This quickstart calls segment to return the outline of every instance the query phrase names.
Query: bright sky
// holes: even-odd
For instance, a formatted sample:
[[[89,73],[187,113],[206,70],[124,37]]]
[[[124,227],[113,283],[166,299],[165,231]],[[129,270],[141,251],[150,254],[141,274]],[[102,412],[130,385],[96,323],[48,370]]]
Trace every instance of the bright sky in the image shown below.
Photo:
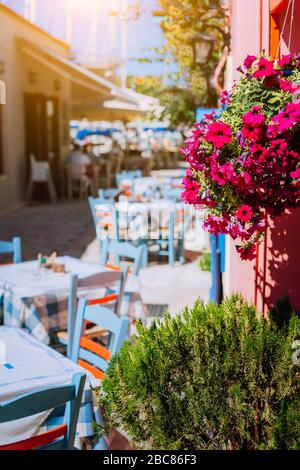
[[[120,16],[116,17],[115,22],[116,33],[113,35],[114,21],[109,14],[112,10],[122,12],[123,0],[72,0],[73,6],[73,49],[76,59],[81,62],[91,62],[95,49],[97,57],[103,63],[107,63],[113,58],[119,59],[121,55],[121,23]],[[128,52],[129,58],[146,57],[148,47],[160,47],[163,43],[164,39],[158,23],[152,16],[151,12],[157,8],[157,0],[140,0],[141,8],[141,15],[138,21],[129,21],[128,34]],[[36,0],[37,7],[36,18],[37,24],[50,33],[63,39],[67,39],[67,22],[68,0]],[[128,66],[128,73],[138,75],[153,75],[162,73],[164,65],[160,63],[152,64],[143,64],[130,60]],[[6,0],[4,3],[23,15],[25,0]],[[128,0],[128,5],[135,5],[138,0]],[[115,36],[115,45],[113,40]]]

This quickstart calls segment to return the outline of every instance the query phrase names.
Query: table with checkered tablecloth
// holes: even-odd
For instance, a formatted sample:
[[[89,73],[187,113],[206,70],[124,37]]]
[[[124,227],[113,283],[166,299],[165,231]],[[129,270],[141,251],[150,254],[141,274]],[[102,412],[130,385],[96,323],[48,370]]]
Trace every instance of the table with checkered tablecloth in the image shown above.
[[[63,275],[39,270],[37,262],[29,262],[0,267],[0,303],[2,307],[4,325],[27,329],[30,334],[45,344],[50,344],[52,336],[58,331],[66,329],[68,312],[68,297],[70,286],[70,274],[76,274],[81,278],[92,276],[96,274],[101,274],[102,278],[105,273],[110,271],[103,267],[92,265],[70,257],[61,257],[58,261],[65,264],[67,273]],[[131,302],[135,302],[137,307],[142,303],[137,291],[136,295],[131,297],[130,305],[126,305],[125,301],[121,312],[126,315],[125,307],[129,312],[132,308]],[[117,282],[121,273],[115,272]],[[138,282],[134,290],[139,291]],[[105,291],[104,287],[103,296]]]
[[[94,424],[97,405],[93,389],[100,386],[100,382],[84,369],[39,341],[21,329],[2,326],[0,330],[0,342],[5,345],[5,358],[1,357],[0,368],[0,403],[10,400],[39,389],[70,384],[74,375],[80,372],[86,375],[85,387],[82,399],[76,431],[75,446],[81,448],[86,438],[92,438],[95,434]],[[1,424],[0,431],[0,445],[4,445],[30,438],[63,423],[63,409],[55,413],[50,410],[28,418]]]

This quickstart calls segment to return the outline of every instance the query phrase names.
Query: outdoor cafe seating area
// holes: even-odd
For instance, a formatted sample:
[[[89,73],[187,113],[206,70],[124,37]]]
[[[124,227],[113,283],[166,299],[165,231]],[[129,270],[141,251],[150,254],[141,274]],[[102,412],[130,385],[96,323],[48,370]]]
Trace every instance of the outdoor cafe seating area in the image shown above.
[[[0,336],[0,449],[31,449],[52,447],[67,449],[106,449],[106,439],[97,437],[94,423],[101,423],[102,417],[97,405],[96,391],[104,377],[110,358],[119,351],[125,341],[131,338],[138,320],[145,322],[148,316],[147,307],[142,298],[139,279],[140,271],[150,263],[163,261],[171,266],[184,262],[184,235],[195,220],[181,200],[182,170],[155,173],[145,178],[140,170],[116,174],[116,188],[99,189],[97,197],[90,196],[88,199],[101,257],[92,264],[62,254],[38,254],[35,260],[22,262],[22,242],[19,238],[0,242],[0,254],[11,257],[12,264],[0,264],[0,303],[1,307]]]

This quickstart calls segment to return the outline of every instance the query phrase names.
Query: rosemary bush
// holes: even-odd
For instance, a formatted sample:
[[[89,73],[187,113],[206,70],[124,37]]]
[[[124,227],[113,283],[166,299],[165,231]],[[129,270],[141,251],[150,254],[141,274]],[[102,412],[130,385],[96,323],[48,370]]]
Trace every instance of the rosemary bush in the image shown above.
[[[281,328],[259,316],[254,307],[247,305],[239,295],[226,299],[221,306],[212,303],[206,304],[199,300],[192,309],[187,308],[174,319],[168,315],[162,320],[157,320],[148,328],[140,324],[134,343],[127,342],[118,355],[113,358],[99,394],[100,404],[103,408],[106,419],[105,431],[113,427],[121,426],[130,436],[133,444],[140,449],[190,450],[213,449],[300,449],[300,393],[299,380],[300,366],[292,364],[292,344],[300,335],[300,319],[293,314],[288,323]]]

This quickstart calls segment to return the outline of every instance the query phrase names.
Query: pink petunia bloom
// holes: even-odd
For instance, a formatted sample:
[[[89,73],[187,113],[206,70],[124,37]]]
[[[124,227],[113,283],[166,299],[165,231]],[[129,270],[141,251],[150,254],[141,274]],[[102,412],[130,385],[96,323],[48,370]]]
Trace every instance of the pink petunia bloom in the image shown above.
[[[296,179],[300,178],[300,167],[294,171],[290,173],[291,178]]]
[[[278,156],[282,156],[285,155],[286,151],[287,151],[288,145],[287,141],[284,139],[276,139],[270,142],[270,151],[275,153],[277,157]]]
[[[286,108],[286,114],[287,112],[289,116],[292,121],[296,123],[300,123],[300,101],[299,99],[294,102],[288,104]]]
[[[263,135],[263,130],[261,127],[253,126],[248,125],[242,129],[242,136],[243,138],[248,140],[249,141],[258,141],[262,139]]]
[[[229,225],[228,230],[228,234],[235,240],[238,238],[243,240],[246,236],[247,234],[247,230],[243,227],[241,223],[237,222],[233,222]]]
[[[286,66],[290,65],[291,61],[294,57],[294,54],[290,54],[283,55],[281,59],[277,61],[278,66],[282,68]]]
[[[256,248],[255,244],[249,244],[245,246],[236,246],[236,249],[240,256],[242,260],[247,260],[251,261],[255,259],[256,257]]]
[[[256,106],[252,108],[250,112],[244,114],[243,117],[243,122],[245,126],[258,127],[262,126],[264,123],[266,119],[265,115],[261,112],[260,114],[261,108]]]
[[[290,114],[286,112],[280,112],[277,116],[273,117],[272,122],[276,125],[277,129],[278,132],[281,133],[292,128],[293,127],[293,123]]]
[[[221,98],[221,104],[225,105],[225,106],[229,104],[230,104],[230,95],[228,91],[226,90],[225,89],[222,93]]]
[[[220,217],[213,215],[208,215],[205,220],[203,224],[204,229],[206,229],[206,230],[214,235],[223,234],[227,233],[228,223],[228,218],[225,216]]]
[[[251,157],[250,157],[253,162],[264,163],[266,162],[268,155],[268,150],[260,144],[254,143],[253,144],[249,146],[249,150]]]
[[[226,181],[230,182],[235,174],[234,168],[232,163],[231,162],[227,162],[220,167],[220,170]]]
[[[258,63],[258,67],[256,71],[253,74],[255,78],[269,77],[273,75],[274,73],[274,66],[273,62],[268,60],[264,57],[261,57]]]
[[[243,222],[248,222],[253,216],[253,212],[252,208],[248,205],[246,204],[244,204],[237,210],[236,215],[237,219]]]
[[[288,80],[285,80],[279,79],[279,84],[282,91],[288,92],[292,94],[299,92],[299,85],[294,84]]]
[[[216,121],[209,125],[205,137],[204,137],[206,141],[213,144],[215,148],[219,149],[223,147],[223,146],[232,142],[232,132],[231,127],[227,124],[223,122],[219,121]]]
[[[257,57],[253,55],[247,55],[247,56],[244,61],[243,64],[246,69],[249,70],[254,62],[256,61]]]
[[[208,113],[204,115],[205,119],[209,120],[210,121],[212,120],[216,113],[215,111],[210,112],[212,113]]]

